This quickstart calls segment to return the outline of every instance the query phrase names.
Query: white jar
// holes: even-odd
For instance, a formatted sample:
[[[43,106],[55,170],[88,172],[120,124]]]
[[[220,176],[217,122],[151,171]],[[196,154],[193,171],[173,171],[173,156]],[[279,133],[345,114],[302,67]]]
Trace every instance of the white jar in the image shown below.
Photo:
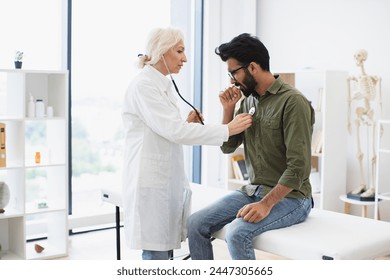
[[[52,118],[54,115],[53,107],[51,106],[47,106],[46,113],[48,118]]]
[[[38,117],[44,117],[45,115],[45,107],[44,103],[42,99],[37,99],[35,105],[35,116]]]

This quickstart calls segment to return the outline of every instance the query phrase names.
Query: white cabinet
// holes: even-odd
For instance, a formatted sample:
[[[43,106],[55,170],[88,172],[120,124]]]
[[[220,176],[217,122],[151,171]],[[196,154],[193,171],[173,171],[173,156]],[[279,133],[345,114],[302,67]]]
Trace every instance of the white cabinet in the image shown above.
[[[378,120],[377,132],[377,158],[375,186],[375,219],[379,219],[378,215],[379,203],[381,201],[390,201],[390,176],[388,176],[388,167],[390,163],[390,120]],[[381,135],[381,129],[378,128],[383,128],[383,135]]]
[[[227,188],[230,190],[234,190],[238,188],[243,185],[247,184],[248,182],[249,181],[237,179],[235,175],[234,175],[232,158],[233,156],[240,155],[244,156],[244,150],[243,145],[240,145],[236,150],[234,153],[228,155],[227,173],[228,179],[227,184]]]
[[[62,71],[0,70],[0,123],[5,124],[6,156],[6,164],[0,167],[0,181],[6,182],[10,189],[10,202],[5,208],[5,212],[0,215],[0,243],[2,247],[2,259],[42,259],[58,257],[67,255],[68,228],[67,224],[68,208],[68,71]],[[27,117],[27,109],[30,93],[35,99],[42,99],[45,105],[53,108],[54,116],[46,117]],[[45,248],[41,253],[37,253],[34,248],[37,243]],[[36,158],[38,152],[40,157]]]
[[[313,188],[313,194],[316,208],[342,212],[343,208],[342,202],[339,200],[339,196],[346,193],[346,170],[347,144],[347,81],[348,73],[345,71],[310,71],[278,72],[286,82],[292,84],[308,98],[316,112],[316,120],[313,133],[313,138],[312,169],[311,180]],[[247,182],[235,180],[231,165],[231,158],[232,154],[227,157],[227,175],[228,179],[226,184],[228,189],[234,189]],[[244,154],[242,147],[239,147],[234,154]]]

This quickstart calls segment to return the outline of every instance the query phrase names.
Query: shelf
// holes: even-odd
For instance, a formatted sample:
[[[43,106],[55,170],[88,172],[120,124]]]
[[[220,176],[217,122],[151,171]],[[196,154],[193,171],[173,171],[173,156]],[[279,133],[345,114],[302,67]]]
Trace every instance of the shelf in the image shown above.
[[[390,192],[388,193],[386,193],[378,194],[378,199],[383,200],[390,201]]]
[[[23,240],[25,231],[24,230],[24,216],[18,216],[16,217],[9,217],[6,219],[0,219],[0,242],[2,245],[2,250],[7,252],[3,259],[23,259],[25,254],[24,248],[24,244]]]
[[[66,256],[66,253],[63,248],[59,248],[51,244],[46,240],[38,240],[40,241],[28,242],[27,245],[27,249],[26,247],[27,255],[27,259],[32,260],[39,260],[57,258],[61,257]],[[38,244],[45,248],[44,249],[41,253],[37,253],[35,250],[35,244]]]
[[[375,205],[375,201],[362,201],[354,199],[351,199],[346,196],[348,195],[342,195],[338,198],[343,201],[351,204],[364,206],[364,205],[368,206],[373,205]]]
[[[24,213],[21,211],[13,208],[5,207],[5,212],[1,214],[0,215],[0,219],[6,219],[18,217],[23,217]]]
[[[347,82],[348,73],[345,71],[321,70],[292,72],[294,80],[294,85],[311,103],[315,111],[315,123],[313,128],[312,141],[312,145],[319,142],[312,154],[312,163],[313,171],[310,177],[312,185],[313,197],[319,200],[316,207],[322,209],[339,212],[343,212],[343,203],[337,198],[344,193],[345,195],[346,185],[347,132],[346,128],[347,114],[347,103],[339,103],[340,96],[347,92]],[[332,110],[333,104],[340,104],[339,110]]]
[[[322,153],[312,153],[312,157],[321,157],[322,155]]]
[[[51,207],[49,203],[48,202],[48,207],[44,208],[39,208],[34,204],[32,203],[28,203],[26,206],[26,215],[31,215],[42,214],[58,212],[65,211],[67,210],[63,207]]]
[[[388,156],[390,153],[390,149],[388,148],[390,144],[390,120],[378,120],[376,135],[376,146],[377,150],[376,157],[376,161],[375,194],[377,199],[375,201],[375,212],[379,211],[379,201],[390,201],[390,197],[389,178],[388,167],[390,163],[390,157]],[[375,215],[375,219],[379,219],[379,215]]]
[[[9,170],[23,168],[23,164],[22,161],[11,161],[7,159],[7,166],[5,167],[0,167],[0,171],[5,170]]]
[[[3,122],[13,122],[32,121],[49,121],[64,120],[64,117],[55,116],[53,117],[23,117],[19,117],[4,115],[0,115],[0,121]]]
[[[5,213],[0,214],[0,242],[3,252],[2,259],[45,259],[63,256],[67,255],[68,225],[68,163],[68,71],[57,71],[9,69],[0,70],[0,123],[5,123],[5,166],[0,167],[0,180],[6,182],[10,189],[10,202],[5,208]],[[34,100],[43,99],[45,108],[49,106],[53,108],[53,117],[27,117],[28,104],[30,93]],[[32,236],[36,238],[48,238],[44,242],[46,249],[40,254],[36,253],[29,242]],[[38,208],[38,202],[47,202],[48,208]],[[35,163],[36,152],[40,152],[40,164]]]
[[[26,164],[25,168],[29,169],[34,168],[40,168],[57,167],[66,167],[65,162],[61,162],[63,163],[40,163],[42,164],[30,163]]]
[[[19,122],[23,121],[23,118],[16,117],[14,116],[0,115],[0,122]]]
[[[312,197],[315,198],[320,198],[321,197],[321,193],[319,192],[314,192],[313,194],[312,192]]]
[[[3,260],[21,260],[24,259],[20,256],[11,251],[3,251],[3,249],[0,253],[0,261]]]
[[[0,72],[4,73],[19,74],[43,74],[47,75],[60,74],[64,74],[68,73],[66,71],[58,70],[34,70],[16,69],[0,69]]]

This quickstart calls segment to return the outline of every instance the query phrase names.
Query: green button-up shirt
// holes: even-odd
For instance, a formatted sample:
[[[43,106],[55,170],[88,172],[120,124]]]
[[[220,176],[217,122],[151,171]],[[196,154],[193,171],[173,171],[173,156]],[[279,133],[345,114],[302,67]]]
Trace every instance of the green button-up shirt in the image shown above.
[[[249,195],[253,195],[257,185],[263,185],[263,196],[279,183],[293,189],[286,197],[296,198],[311,197],[311,188],[309,177],[311,170],[311,141],[315,116],[314,111],[310,103],[298,90],[284,82],[280,77],[276,76],[276,80],[266,92],[265,95],[253,97],[252,95],[243,99],[236,114],[248,112],[251,107],[255,107],[252,126],[240,134],[232,136],[220,148],[225,153],[233,153],[243,142],[246,163],[251,183],[240,188]]]

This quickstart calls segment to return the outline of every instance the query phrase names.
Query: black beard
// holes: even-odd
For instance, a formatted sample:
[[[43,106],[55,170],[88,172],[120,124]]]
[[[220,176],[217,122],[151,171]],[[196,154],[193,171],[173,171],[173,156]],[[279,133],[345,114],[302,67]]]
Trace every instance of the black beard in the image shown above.
[[[245,73],[245,76],[242,84],[237,82],[235,84],[236,86],[240,86],[240,90],[241,90],[245,97],[249,97],[251,94],[256,97],[257,93],[255,89],[257,85],[257,82],[247,69],[244,69]]]

